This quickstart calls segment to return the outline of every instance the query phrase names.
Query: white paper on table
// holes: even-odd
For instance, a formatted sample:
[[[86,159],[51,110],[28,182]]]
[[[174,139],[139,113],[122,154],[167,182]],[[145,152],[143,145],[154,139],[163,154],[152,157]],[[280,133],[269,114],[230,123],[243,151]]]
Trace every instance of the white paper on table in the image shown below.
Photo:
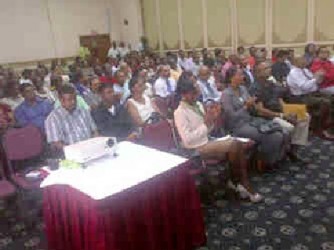
[[[41,184],[42,188],[53,185],[68,185],[86,194],[96,200],[100,200],[136,185],[184,163],[187,159],[182,157],[167,153],[143,146],[134,144],[129,142],[122,142],[118,144],[118,157],[109,156],[103,157],[89,163],[87,169],[60,169],[52,172]]]

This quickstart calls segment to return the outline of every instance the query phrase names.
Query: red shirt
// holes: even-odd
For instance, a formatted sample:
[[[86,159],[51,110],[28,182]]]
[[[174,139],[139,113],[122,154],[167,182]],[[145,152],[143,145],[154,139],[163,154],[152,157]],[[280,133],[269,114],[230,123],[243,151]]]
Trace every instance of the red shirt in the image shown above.
[[[254,57],[252,56],[251,55],[248,59],[248,64],[249,64],[251,69],[253,69],[256,63],[256,61]]]
[[[100,82],[102,83],[113,84],[117,82],[115,78],[114,77],[110,77],[102,76],[100,77],[99,78]]]
[[[319,59],[315,59],[312,64],[311,69],[312,72],[314,73],[320,70],[321,70],[325,71],[325,76],[323,81],[320,86],[320,88],[325,88],[334,86],[334,65],[328,60],[324,61]]]

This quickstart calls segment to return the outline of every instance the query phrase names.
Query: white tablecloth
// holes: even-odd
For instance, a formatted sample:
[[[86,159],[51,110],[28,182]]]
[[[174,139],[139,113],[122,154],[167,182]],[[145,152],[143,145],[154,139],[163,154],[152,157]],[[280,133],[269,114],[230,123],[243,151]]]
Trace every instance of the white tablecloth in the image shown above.
[[[66,169],[60,169],[51,173],[41,184],[42,188],[52,185],[68,185],[86,194],[96,200],[103,199],[145,181],[166,171],[178,166],[186,161],[186,159],[175,155],[163,152],[150,148],[128,142],[122,142],[118,144],[117,157],[107,156],[99,159],[90,163],[86,169],[76,169],[72,170]]]

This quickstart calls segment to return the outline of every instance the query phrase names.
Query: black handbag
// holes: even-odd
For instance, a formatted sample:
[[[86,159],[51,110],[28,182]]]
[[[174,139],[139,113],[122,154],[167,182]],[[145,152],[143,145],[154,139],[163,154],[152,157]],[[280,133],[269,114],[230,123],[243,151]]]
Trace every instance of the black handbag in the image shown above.
[[[162,120],[163,119],[161,115],[159,113],[155,112],[154,111],[146,121],[145,124],[155,124]]]
[[[277,123],[275,123],[271,120],[267,120],[262,118],[256,117],[250,122],[250,125],[257,128],[260,133],[264,134],[268,134],[276,132],[283,132],[283,130],[281,126]]]

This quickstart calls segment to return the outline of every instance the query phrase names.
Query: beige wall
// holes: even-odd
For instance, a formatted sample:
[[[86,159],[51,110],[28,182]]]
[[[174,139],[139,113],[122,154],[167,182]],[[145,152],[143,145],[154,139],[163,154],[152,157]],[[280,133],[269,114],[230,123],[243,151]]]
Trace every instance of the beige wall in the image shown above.
[[[75,56],[79,47],[79,35],[90,35],[93,30],[99,33],[110,33],[111,39],[118,41],[124,41],[136,47],[142,34],[142,26],[140,6],[140,0],[0,0],[0,30],[2,35],[0,50],[0,63],[22,62],[38,60],[50,58],[67,57]],[[125,26],[123,20],[128,19],[129,24]]]
[[[265,47],[269,50],[274,47],[291,48],[296,48],[298,53],[302,53],[302,48],[309,42],[315,42],[319,44],[334,44],[334,31],[329,20],[333,20],[332,13],[334,6],[334,0],[208,0],[141,0],[144,7],[144,21],[145,33],[153,47],[162,51],[183,48],[187,49],[205,47],[212,48],[221,47],[233,51],[239,46],[252,46]]]

